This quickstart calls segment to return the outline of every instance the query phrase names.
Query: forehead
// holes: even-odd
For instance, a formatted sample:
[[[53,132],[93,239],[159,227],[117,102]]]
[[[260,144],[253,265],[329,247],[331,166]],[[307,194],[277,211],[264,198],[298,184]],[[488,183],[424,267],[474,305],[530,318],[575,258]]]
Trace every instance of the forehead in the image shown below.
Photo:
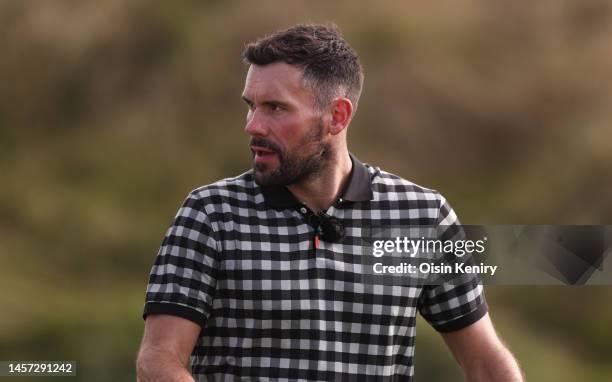
[[[303,69],[282,62],[278,62],[263,66],[255,65],[250,65],[246,78],[243,96],[254,101],[261,99],[283,99],[289,101],[293,99],[300,100],[312,99],[312,93],[304,86],[303,79]]]

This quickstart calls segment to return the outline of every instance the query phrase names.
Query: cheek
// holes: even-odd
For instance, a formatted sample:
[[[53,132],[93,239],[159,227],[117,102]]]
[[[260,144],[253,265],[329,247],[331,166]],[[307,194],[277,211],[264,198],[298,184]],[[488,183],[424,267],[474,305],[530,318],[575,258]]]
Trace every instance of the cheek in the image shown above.
[[[272,131],[273,131],[275,136],[281,141],[282,145],[287,146],[293,146],[295,143],[300,141],[300,137],[302,137],[305,132],[305,128],[299,119],[291,116],[288,116],[276,119],[273,123]]]

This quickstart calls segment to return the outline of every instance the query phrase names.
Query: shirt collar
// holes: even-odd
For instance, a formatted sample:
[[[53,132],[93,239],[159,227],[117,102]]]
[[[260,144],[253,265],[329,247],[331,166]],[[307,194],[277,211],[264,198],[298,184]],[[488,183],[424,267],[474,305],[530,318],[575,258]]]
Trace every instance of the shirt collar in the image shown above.
[[[373,196],[370,175],[365,165],[360,162],[353,154],[349,153],[352,163],[352,168],[348,184],[341,198],[344,200],[354,202],[371,200]],[[262,186],[261,189],[266,203],[275,208],[290,208],[302,205],[289,190],[284,186],[271,187],[269,186]]]

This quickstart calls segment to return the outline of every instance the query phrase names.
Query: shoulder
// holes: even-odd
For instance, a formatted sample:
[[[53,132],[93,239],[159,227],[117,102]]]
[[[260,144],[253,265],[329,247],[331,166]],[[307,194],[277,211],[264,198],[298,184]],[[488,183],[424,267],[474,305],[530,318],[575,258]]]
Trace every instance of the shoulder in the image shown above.
[[[424,222],[428,224],[449,225],[458,223],[457,217],[454,211],[446,199],[441,193],[434,189],[425,187],[374,166],[366,165],[366,167],[370,173],[373,193],[373,202],[381,208],[389,209],[408,210],[408,216],[411,221],[415,219],[420,222]]]
[[[210,184],[201,186],[194,189],[187,195],[187,200],[192,202],[198,205],[209,213],[222,210],[224,206],[230,205],[234,205],[238,206],[263,201],[259,187],[255,182],[252,170],[234,177],[222,179]]]
[[[388,200],[400,199],[401,200],[416,200],[431,201],[440,204],[444,201],[443,197],[437,190],[420,185],[394,174],[373,166],[366,164],[366,167],[371,175],[372,189],[375,195],[375,199]]]
[[[242,198],[243,196],[257,193],[257,186],[254,180],[252,170],[249,171],[234,177],[222,179],[210,184],[201,186],[191,191],[190,195],[196,198],[204,200],[208,198],[212,198],[218,196],[223,196],[233,198]]]

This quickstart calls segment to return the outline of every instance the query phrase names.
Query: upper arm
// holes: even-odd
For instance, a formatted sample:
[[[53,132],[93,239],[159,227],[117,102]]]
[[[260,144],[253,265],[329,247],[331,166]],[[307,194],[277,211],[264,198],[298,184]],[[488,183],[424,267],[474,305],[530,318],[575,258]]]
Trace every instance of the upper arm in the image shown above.
[[[433,271],[425,282],[418,301],[418,308],[423,318],[439,332],[452,332],[471,325],[479,320],[486,314],[488,309],[482,284],[477,274],[456,272],[442,275]],[[426,233],[430,237],[434,237],[441,243],[454,242],[458,240],[465,240],[465,233],[460,225],[452,208],[443,196],[435,193],[440,202],[435,231]],[[445,265],[454,269],[455,265],[470,265],[473,260],[471,254],[459,253],[445,249],[443,250],[424,252],[421,262],[433,262],[437,265]]]
[[[205,326],[211,311],[217,284],[216,279],[219,265],[220,249],[220,240],[206,212],[205,202],[192,192],[187,198],[178,212],[173,223],[167,231],[151,269],[145,297],[144,317],[155,315],[164,315],[180,317],[193,322],[201,327]]]
[[[465,369],[476,363],[483,360],[488,354],[491,354],[502,345],[496,333],[488,313],[486,313],[482,318],[470,325],[461,329],[454,331],[442,333],[441,334],[445,342],[461,366]]]
[[[199,336],[201,329],[199,325],[189,320],[176,316],[157,314],[153,314],[146,317],[144,333],[141,347],[141,351],[150,350],[168,352],[176,356],[183,365],[187,365],[191,354]]]

